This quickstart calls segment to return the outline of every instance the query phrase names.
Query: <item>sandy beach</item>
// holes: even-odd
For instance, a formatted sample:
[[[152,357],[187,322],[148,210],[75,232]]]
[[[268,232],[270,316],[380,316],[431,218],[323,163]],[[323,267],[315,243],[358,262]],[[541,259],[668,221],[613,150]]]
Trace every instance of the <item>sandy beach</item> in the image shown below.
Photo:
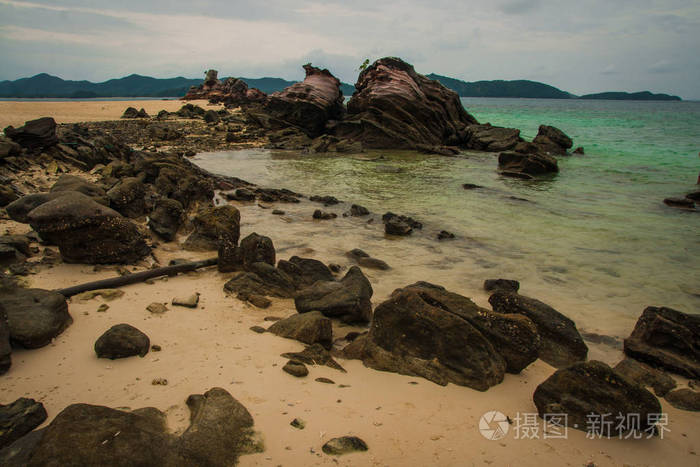
[[[12,369],[0,379],[0,403],[6,404],[20,397],[31,397],[43,403],[49,415],[44,427],[67,405],[79,402],[131,409],[153,406],[167,413],[169,430],[178,434],[187,427],[189,414],[185,401],[187,396],[216,386],[226,389],[249,410],[266,447],[264,452],[240,457],[240,466],[370,465],[511,466],[700,466],[700,439],[695,433],[698,414],[676,409],[660,398],[669,421],[662,439],[588,439],[585,432],[569,429],[563,440],[546,431],[541,419],[536,419],[537,431],[527,440],[515,423],[501,440],[488,440],[479,430],[479,419],[489,411],[498,411],[517,421],[537,412],[531,396],[537,387],[556,370],[539,359],[518,375],[506,374],[504,382],[484,392],[450,384],[443,387],[424,379],[373,370],[354,360],[338,360],[348,373],[313,365],[307,378],[295,378],[281,370],[287,360],[279,354],[303,350],[301,342],[250,331],[251,326],[269,327],[266,317],[286,317],[297,313],[292,299],[272,299],[272,307],[262,310],[225,294],[222,286],[232,275],[218,272],[215,267],[177,276],[123,287],[124,295],[114,301],[70,299],[68,307],[74,323],[48,346],[34,350],[14,350]],[[353,263],[341,253],[353,247],[357,238],[333,239],[294,238],[294,233],[311,230],[313,204],[306,200],[297,206],[269,204],[287,211],[285,220],[251,203],[229,201],[241,211],[241,239],[254,231],[272,238],[282,260],[297,255],[347,267]],[[106,102],[0,102],[0,126],[19,125],[33,118],[52,115],[60,124],[118,119],[126,107],[144,108],[152,116],[162,109],[176,111],[183,101],[110,101]],[[115,360],[97,359],[93,347],[95,341],[110,325],[127,322],[145,332],[163,350],[136,357]],[[375,291],[372,301],[375,306],[385,300],[394,288],[421,280],[436,281],[488,308],[487,294],[475,284],[464,284],[444,271],[430,277],[393,276],[392,271],[365,271]],[[118,275],[116,267],[60,263],[25,278],[30,287],[56,289]],[[332,437],[355,434],[367,442],[370,451],[338,457],[324,455],[320,447]],[[184,236],[171,243],[161,242],[152,254],[162,266],[175,258],[197,260],[215,256],[217,252],[195,253],[180,249]],[[393,265],[411,264],[399,246],[393,245],[377,256]],[[590,356],[613,364],[622,359],[622,353],[592,344]],[[200,303],[195,310],[170,305],[172,299],[200,292]],[[30,232],[30,226],[0,219],[0,234],[22,234]],[[166,303],[169,311],[156,316],[145,309],[152,302]],[[334,323],[335,339],[356,328]],[[303,431],[289,425],[295,417],[307,422]],[[149,263],[127,266],[133,272],[148,269]],[[47,188],[58,175],[42,174]],[[167,378],[167,385],[152,385],[155,378]],[[330,378],[335,384],[315,382],[318,377]],[[96,311],[103,302],[110,308],[103,312]],[[357,222],[340,217],[332,222]]]

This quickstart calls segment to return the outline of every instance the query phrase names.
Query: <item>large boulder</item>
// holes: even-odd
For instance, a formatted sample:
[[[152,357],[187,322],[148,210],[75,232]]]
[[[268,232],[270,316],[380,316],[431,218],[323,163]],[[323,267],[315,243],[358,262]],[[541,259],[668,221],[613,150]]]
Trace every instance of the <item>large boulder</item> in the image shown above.
[[[339,138],[361,141],[364,148],[423,149],[460,145],[465,127],[478,122],[465,111],[457,94],[435,81],[415,72],[413,66],[396,57],[387,57],[376,61],[361,72],[355,85],[356,91],[348,102],[346,118],[332,129],[332,133]]]
[[[325,317],[321,312],[315,311],[307,313],[299,314],[278,321],[268,328],[267,331],[279,336],[296,340],[310,345],[318,343],[329,349],[332,345],[332,324],[330,319]]]
[[[252,233],[240,241],[240,263],[244,269],[248,269],[253,263],[263,262],[273,266],[275,265],[276,255],[274,245],[270,237],[258,235],[257,233]]]
[[[224,206],[209,208],[197,214],[193,220],[194,231],[187,239],[184,244],[184,248],[188,250],[198,251],[217,250],[221,240],[226,240],[235,245],[238,242],[240,234],[240,212],[234,207],[230,205],[224,205]]]
[[[369,281],[364,275],[359,267],[353,265],[341,281],[318,281],[312,285],[299,291],[295,298],[295,305],[298,312],[303,313],[314,311],[320,311],[326,316],[332,318],[338,318],[345,322],[352,323],[365,323],[369,321],[372,309],[370,300],[373,294],[373,290]]]
[[[81,177],[72,175],[62,175],[54,184],[50,189],[50,193],[63,192],[79,192],[92,198],[99,203],[108,206],[110,201],[104,189],[96,184],[89,181]]]
[[[602,362],[590,361],[577,363],[569,367],[559,370],[538,386],[534,393],[533,398],[539,414],[543,418],[548,414],[566,414],[565,423],[569,427],[606,436],[618,436],[632,431],[653,434],[654,418],[660,416],[662,410],[658,400],[652,393],[621,375]]]
[[[119,324],[113,326],[99,337],[93,346],[98,358],[107,358],[112,359],[123,358],[137,355],[141,357],[145,356],[148,352],[150,347],[150,340],[147,335],[131,325],[125,324]]]
[[[500,170],[506,174],[523,174],[530,177],[558,172],[558,167],[557,160],[551,156],[543,154],[527,154],[509,151],[500,153],[498,157],[498,165]]]
[[[148,225],[150,229],[164,240],[168,242],[173,241],[176,237],[177,232],[184,221],[184,210],[182,205],[179,201],[167,198],[164,198],[157,201],[152,212],[149,216]]]
[[[16,288],[3,291],[0,295],[0,307],[4,308],[7,316],[7,323],[11,341],[28,349],[38,348],[49,344],[54,338],[60,334],[72,323],[65,297],[58,293],[41,289],[30,289]]]
[[[326,69],[320,69],[307,64],[304,68],[306,75],[303,82],[294,84],[283,90],[270,94],[265,106],[265,111],[275,119],[287,125],[291,125],[301,129],[312,138],[319,136],[323,133],[329,120],[336,120],[341,119],[345,111],[343,94],[340,90],[340,81],[336,78]]]
[[[113,210],[95,202],[92,198],[76,192],[69,192],[64,195],[45,203],[34,209],[26,217],[32,226],[45,240],[58,245],[63,259],[67,262],[95,264],[110,263],[132,263],[149,254],[150,250],[136,225]]]
[[[511,128],[498,127],[487,124],[481,125],[470,125],[465,129],[464,134],[465,146],[469,149],[494,152],[505,151],[513,148],[521,141],[520,134],[520,130]]]
[[[6,127],[4,130],[5,135],[21,146],[31,151],[36,151],[54,145],[59,142],[56,133],[56,123],[54,119],[50,117],[44,117],[34,120],[25,122],[25,125],[19,128],[15,128],[11,126]]]
[[[347,358],[359,358],[368,366],[375,369],[422,377],[441,385],[452,383],[484,391],[502,381],[507,365],[505,360],[494,345],[466,318],[471,312],[461,313],[459,306],[464,304],[460,299],[443,293],[443,289],[427,284],[395,290],[389,299],[378,306],[375,310],[368,335],[357,338],[343,350]],[[435,294],[430,293],[431,289],[440,294],[443,301],[435,300]],[[462,302],[456,307],[450,300]]]
[[[540,151],[562,155],[573,146],[573,142],[564,132],[553,126],[540,125],[537,136],[533,139],[533,143],[538,146]]]
[[[291,279],[282,271],[267,263],[259,262],[252,264],[247,272],[240,272],[230,279],[224,286],[225,291],[232,294],[236,294],[240,297],[246,299],[251,296],[271,296],[281,298],[292,298],[295,293],[295,288]]]
[[[25,398],[19,398],[10,404],[4,405],[0,404],[0,449],[4,448],[31,431],[45,421],[47,417],[47,413],[42,403],[37,402],[33,399]]]
[[[574,322],[550,306],[538,300],[511,292],[496,291],[488,300],[496,313],[515,314],[521,314],[527,316],[535,325],[541,340],[541,346],[539,352],[539,358],[553,366],[560,368],[586,359],[588,349],[577,329]]]
[[[624,340],[624,351],[628,356],[662,369],[677,373],[689,378],[700,378],[700,314],[688,314],[666,307],[647,307],[638,320],[629,338]]]
[[[292,280],[296,288],[299,289],[307,287],[318,281],[334,281],[333,275],[329,268],[320,261],[309,258],[303,258],[296,256],[292,256],[288,261],[280,260],[277,265],[278,269],[285,272]]]

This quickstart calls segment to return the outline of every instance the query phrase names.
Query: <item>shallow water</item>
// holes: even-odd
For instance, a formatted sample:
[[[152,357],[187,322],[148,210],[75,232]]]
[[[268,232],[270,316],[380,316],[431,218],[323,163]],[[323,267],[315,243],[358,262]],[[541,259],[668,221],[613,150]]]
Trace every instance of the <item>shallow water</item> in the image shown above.
[[[700,165],[700,103],[580,102],[508,99],[464,99],[465,107],[481,121],[521,128],[526,139],[535,135],[540,122],[557,126],[586,148],[586,155],[560,158],[560,174],[545,180],[523,181],[498,176],[495,154],[467,152],[456,158],[424,155],[412,152],[373,151],[368,154],[385,158],[374,162],[358,160],[357,156],[315,155],[263,150],[252,150],[199,154],[193,161],[210,171],[235,176],[266,187],[285,187],[305,194],[332,195],[346,202],[362,204],[376,214],[374,223],[367,224],[365,219],[339,217],[332,221],[313,221],[310,214],[321,205],[307,201],[296,206],[279,205],[288,212],[282,219],[251,204],[242,206],[243,221],[273,238],[278,246],[293,246],[279,257],[300,253],[329,262],[349,263],[343,252],[358,246],[393,266],[388,272],[368,271],[375,287],[375,304],[398,287],[421,279],[438,283],[488,306],[481,285],[486,278],[506,277],[521,280],[521,293],[543,300],[575,320],[580,328],[626,338],[645,305],[665,305],[687,312],[699,312],[700,296],[700,212],[687,212],[666,207],[661,199],[700,189],[695,183]],[[426,226],[409,238],[385,239],[380,216],[388,211],[414,216]],[[439,242],[434,238],[442,228],[456,234],[456,240]],[[463,190],[462,183],[475,183],[484,188]],[[325,209],[341,214],[350,204]]]

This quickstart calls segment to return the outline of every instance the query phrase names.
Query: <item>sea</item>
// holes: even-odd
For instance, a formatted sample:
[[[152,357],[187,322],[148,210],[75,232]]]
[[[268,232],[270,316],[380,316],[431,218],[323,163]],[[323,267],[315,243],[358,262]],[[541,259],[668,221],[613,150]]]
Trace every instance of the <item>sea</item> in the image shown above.
[[[286,214],[278,217],[252,204],[241,206],[244,234],[246,229],[270,236],[278,247],[284,247],[280,259],[296,254],[349,266],[345,252],[357,247],[393,266],[389,271],[366,270],[375,288],[374,304],[379,303],[396,288],[421,280],[432,282],[469,297],[488,309],[488,296],[481,286],[489,278],[517,279],[521,284],[521,293],[547,303],[574,320],[581,331],[614,337],[619,342],[608,349],[598,348],[596,357],[611,361],[618,357],[621,340],[628,336],[645,306],[665,306],[689,313],[700,313],[700,212],[667,207],[662,200],[700,190],[700,102],[659,102],[482,98],[462,98],[463,106],[482,123],[519,128],[523,137],[531,141],[541,123],[562,129],[586,154],[559,157],[559,174],[532,182],[504,177],[497,172],[497,154],[466,151],[454,158],[407,151],[375,150],[364,154],[313,154],[259,149],[198,154],[193,161],[212,172],[238,177],[265,187],[286,188],[308,195],[333,195],[347,204],[327,207],[307,201],[298,205],[277,204]],[[388,211],[413,217],[425,225],[408,238],[386,238],[380,216]],[[363,205],[375,214],[371,220],[342,216],[352,203]],[[311,220],[312,211],[319,208],[338,213],[339,218],[329,221]],[[439,241],[436,237],[441,229],[454,233],[456,239]],[[465,182],[482,188],[464,190]]]

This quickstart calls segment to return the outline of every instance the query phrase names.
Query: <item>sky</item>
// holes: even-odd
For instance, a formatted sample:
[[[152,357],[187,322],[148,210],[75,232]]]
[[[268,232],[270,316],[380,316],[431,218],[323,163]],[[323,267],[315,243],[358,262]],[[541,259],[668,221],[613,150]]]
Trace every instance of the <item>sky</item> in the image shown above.
[[[700,0],[441,0],[361,1],[266,0],[195,1],[167,0],[102,0],[30,1],[0,0],[0,80],[22,78],[44,72],[64,78],[102,81],[135,73],[162,78],[180,76],[199,78],[209,68],[219,69],[219,76],[303,78],[302,64],[309,62],[328,69],[345,82],[355,83],[360,63],[395,55],[414,65],[419,74],[435,73],[468,81],[502,79],[528,79],[543,82],[576,94],[609,91],[649,91],[671,93],[687,99],[700,99]]]

